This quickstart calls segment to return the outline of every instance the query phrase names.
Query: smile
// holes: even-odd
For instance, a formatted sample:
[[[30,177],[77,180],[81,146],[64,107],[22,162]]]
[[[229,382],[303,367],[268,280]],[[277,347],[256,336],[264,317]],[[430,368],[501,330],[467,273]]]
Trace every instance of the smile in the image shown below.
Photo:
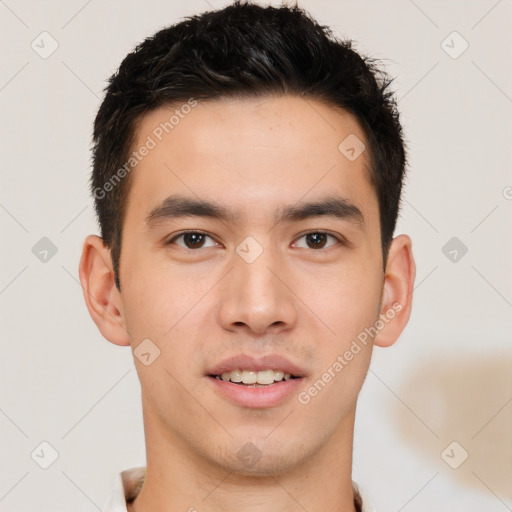
[[[270,369],[258,371],[246,370],[237,369],[229,372],[224,372],[220,375],[213,375],[216,379],[237,384],[256,387],[263,386],[267,386],[284,380],[287,381],[295,377],[290,374],[280,370],[274,370]]]

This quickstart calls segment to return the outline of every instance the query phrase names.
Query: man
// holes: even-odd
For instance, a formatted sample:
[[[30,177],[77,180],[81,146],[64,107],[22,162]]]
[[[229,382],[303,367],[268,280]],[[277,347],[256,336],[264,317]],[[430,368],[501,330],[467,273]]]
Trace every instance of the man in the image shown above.
[[[409,236],[393,237],[406,161],[402,131],[386,75],[370,59],[359,56],[348,41],[340,41],[298,7],[274,8],[238,3],[185,20],[150,37],[127,56],[111,79],[94,125],[94,162],[91,185],[102,235],[86,237],[79,272],[88,309],[103,336],[116,345],[131,345],[141,386],[147,465],[121,472],[106,510],[146,512],[155,511],[369,511],[371,505],[351,478],[353,433],[357,398],[369,366],[373,345],[387,347],[396,341],[409,319],[415,270]]]

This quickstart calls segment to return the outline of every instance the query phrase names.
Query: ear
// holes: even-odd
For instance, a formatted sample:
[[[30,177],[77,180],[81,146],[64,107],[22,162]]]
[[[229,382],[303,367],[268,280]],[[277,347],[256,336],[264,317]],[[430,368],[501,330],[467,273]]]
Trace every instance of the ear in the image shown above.
[[[390,346],[396,342],[408,322],[411,312],[413,291],[416,269],[412,251],[412,241],[407,235],[399,235],[393,239],[389,251],[385,274],[381,303],[380,320],[384,325],[374,338],[374,345],[384,347]]]
[[[105,246],[102,239],[95,235],[89,235],[84,242],[79,269],[79,274],[85,300],[89,313],[103,336],[112,343],[125,346],[130,345],[130,338],[127,331],[122,311],[122,301],[120,293],[115,286],[113,269],[110,249]]]

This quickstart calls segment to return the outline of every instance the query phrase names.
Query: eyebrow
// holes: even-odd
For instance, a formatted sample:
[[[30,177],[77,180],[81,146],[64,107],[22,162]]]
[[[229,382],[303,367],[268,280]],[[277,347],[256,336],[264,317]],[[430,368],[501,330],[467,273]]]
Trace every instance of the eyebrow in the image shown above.
[[[150,228],[166,220],[187,217],[203,217],[228,222],[235,222],[240,219],[241,215],[228,207],[212,201],[203,200],[180,195],[171,195],[150,211],[146,217],[145,222]],[[364,218],[361,210],[348,199],[338,196],[329,196],[319,200],[308,202],[302,202],[277,208],[274,213],[274,223],[294,222],[322,216],[346,220],[364,228]]]

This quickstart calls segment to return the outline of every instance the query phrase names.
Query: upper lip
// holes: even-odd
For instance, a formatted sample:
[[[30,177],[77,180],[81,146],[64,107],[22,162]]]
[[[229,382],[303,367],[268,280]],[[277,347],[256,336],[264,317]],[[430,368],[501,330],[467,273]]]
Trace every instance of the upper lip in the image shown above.
[[[230,372],[234,370],[241,370],[260,371],[270,369],[276,371],[282,371],[290,374],[296,377],[305,377],[305,370],[294,364],[284,357],[276,354],[257,357],[246,354],[240,354],[226,359],[221,362],[208,371],[206,375],[220,375],[226,372]]]

